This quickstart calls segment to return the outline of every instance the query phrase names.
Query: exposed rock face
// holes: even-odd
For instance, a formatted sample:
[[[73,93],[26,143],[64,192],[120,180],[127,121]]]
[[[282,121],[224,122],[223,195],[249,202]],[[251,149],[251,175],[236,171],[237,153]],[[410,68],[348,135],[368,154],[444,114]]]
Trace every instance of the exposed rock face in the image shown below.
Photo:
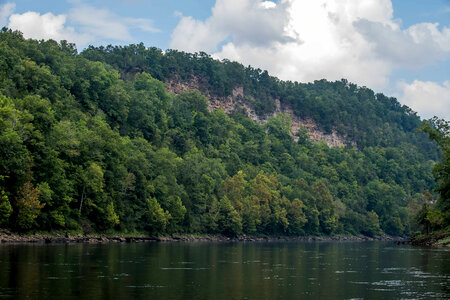
[[[201,80],[198,76],[194,76],[187,80],[173,80],[166,82],[166,86],[168,91],[176,94],[190,90],[198,90],[202,92],[204,94],[201,88],[206,86],[206,83]]]
[[[225,97],[218,97],[210,94],[206,87],[206,82],[194,75],[190,80],[185,81],[177,80],[173,80],[166,82],[167,90],[173,93],[178,94],[185,91],[192,90],[199,90],[209,101],[209,110],[222,109],[225,113],[229,114],[235,110],[240,109],[244,109],[250,119],[261,124],[266,122],[272,117],[276,116],[280,113],[288,114],[290,116],[292,123],[291,127],[292,129],[291,133],[295,140],[299,139],[294,135],[303,127],[305,128],[312,141],[325,141],[331,147],[342,147],[347,143],[353,143],[347,140],[342,136],[338,134],[334,129],[331,134],[323,132],[318,126],[312,118],[301,119],[295,114],[290,106],[282,104],[279,99],[275,99],[276,109],[272,114],[261,116],[257,115],[255,111],[245,100],[244,90],[243,86],[237,86],[232,90],[232,95]]]

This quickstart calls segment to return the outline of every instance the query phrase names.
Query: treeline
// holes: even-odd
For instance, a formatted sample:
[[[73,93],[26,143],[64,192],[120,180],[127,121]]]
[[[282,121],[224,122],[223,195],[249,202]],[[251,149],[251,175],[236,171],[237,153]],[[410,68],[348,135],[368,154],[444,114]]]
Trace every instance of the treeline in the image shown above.
[[[154,48],[146,49],[142,45],[123,47],[89,48],[79,55],[73,45],[65,42],[25,40],[20,33],[2,29],[0,36],[0,224],[15,230],[54,229],[82,230],[86,232],[114,230],[124,232],[147,231],[153,234],[196,233],[297,235],[348,233],[372,235],[382,234],[401,235],[411,230],[411,217],[418,210],[424,193],[434,187],[431,158],[436,157],[436,148],[417,131],[419,119],[406,108],[395,104],[394,100],[342,81],[333,83],[322,81],[306,85],[282,82],[259,71],[243,67],[237,63],[216,61],[204,54],[193,55],[174,51],[164,53]],[[320,107],[327,101],[344,101],[349,94],[367,108],[360,127],[356,120],[349,133],[360,134],[358,148],[330,148],[324,143],[313,143],[303,134],[297,143],[291,138],[289,115],[280,115],[261,126],[238,112],[229,116],[220,110],[209,112],[207,100],[199,92],[193,91],[177,95],[168,94],[162,81],[172,77],[187,78],[193,74],[205,77],[217,93],[225,95],[237,84],[243,84],[254,100],[263,102],[291,90],[289,101],[299,110],[304,106],[310,117],[316,114],[335,127],[334,115],[345,115],[345,110],[322,112]],[[311,97],[322,97],[315,109],[312,101]],[[282,89],[282,85],[294,85],[292,89]],[[373,131],[365,132],[363,128],[373,126]],[[373,114],[373,108],[382,110]]]
[[[450,232],[450,121],[448,121],[436,117],[422,122],[421,130],[427,133],[431,139],[436,142],[442,155],[440,161],[436,163],[433,169],[433,174],[439,186],[435,189],[439,194],[438,200],[434,203],[430,203],[430,201],[425,201],[415,217],[418,224],[422,225],[422,230],[425,234],[444,232]],[[426,193],[425,196],[427,196],[429,200],[433,195]]]
[[[276,108],[274,99],[280,99],[280,102],[291,106],[298,117],[311,118],[326,132],[330,132],[334,129],[354,142],[361,148],[378,146],[382,147],[414,145],[420,154],[436,161],[436,146],[423,134],[417,134],[416,130],[420,125],[420,118],[409,107],[402,105],[394,98],[386,96],[380,93],[376,94],[366,87],[360,87],[345,80],[333,82],[321,80],[306,84],[288,81],[282,81],[262,70],[227,60],[219,61],[202,52],[193,54],[175,50],[163,51],[155,47],[147,48],[142,44],[125,46],[89,47],[80,54],[92,61],[103,62],[114,67],[124,79],[132,79],[135,73],[145,72],[164,83],[170,80],[186,81],[196,77],[201,79],[201,89],[217,96],[230,96],[235,86],[243,86],[246,102],[255,108],[256,114],[263,115],[272,113]]]

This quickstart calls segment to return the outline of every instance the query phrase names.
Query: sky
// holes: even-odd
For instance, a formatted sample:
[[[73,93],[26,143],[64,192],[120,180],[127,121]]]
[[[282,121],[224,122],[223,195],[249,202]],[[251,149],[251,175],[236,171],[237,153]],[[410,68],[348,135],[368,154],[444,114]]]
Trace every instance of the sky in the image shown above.
[[[450,121],[450,0],[280,0],[276,1],[244,0],[71,0],[50,1],[42,0],[0,0],[0,26],[22,31],[26,38],[64,40],[75,43],[79,52],[89,45],[124,45],[143,42],[148,47],[155,46],[164,50],[169,48],[192,52],[204,51],[219,59],[225,58],[266,70],[283,80],[310,82],[324,78],[332,81],[344,78],[354,83],[397,98],[401,103],[410,107],[423,118],[439,117]]]

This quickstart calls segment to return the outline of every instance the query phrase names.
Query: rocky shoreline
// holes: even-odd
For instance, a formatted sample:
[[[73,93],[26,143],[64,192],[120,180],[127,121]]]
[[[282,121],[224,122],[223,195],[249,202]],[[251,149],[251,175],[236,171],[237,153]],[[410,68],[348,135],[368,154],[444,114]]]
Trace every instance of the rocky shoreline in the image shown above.
[[[413,237],[410,240],[410,244],[414,246],[421,246],[442,247],[450,247],[450,232],[443,232],[439,233],[431,234],[423,236]]]
[[[42,244],[65,243],[125,243],[148,242],[325,242],[334,241],[338,242],[353,241],[393,241],[399,243],[407,243],[407,238],[401,237],[380,236],[378,237],[356,236],[317,236],[295,237],[259,236],[242,236],[230,237],[219,235],[183,235],[161,236],[151,236],[139,235],[133,236],[111,235],[94,234],[86,235],[76,234],[78,235],[72,235],[65,233],[52,233],[20,234],[11,232],[3,229],[0,233],[0,244],[18,244],[31,243]]]

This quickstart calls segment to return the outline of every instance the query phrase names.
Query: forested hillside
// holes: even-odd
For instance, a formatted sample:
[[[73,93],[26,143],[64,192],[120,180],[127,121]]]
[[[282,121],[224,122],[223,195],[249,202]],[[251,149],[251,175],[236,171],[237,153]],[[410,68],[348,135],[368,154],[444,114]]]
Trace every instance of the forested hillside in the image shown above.
[[[85,232],[114,230],[123,232],[146,231],[153,234],[193,233],[296,235],[334,234],[401,235],[411,230],[411,217],[435,185],[431,171],[437,156],[436,146],[418,129],[420,118],[396,100],[344,81],[330,82],[323,80],[308,84],[281,81],[260,70],[229,61],[218,62],[204,53],[193,54],[134,45],[124,47],[88,48],[79,55],[73,45],[65,42],[26,40],[18,33],[3,28],[0,40],[0,226],[22,231],[33,229],[53,230],[60,229],[81,230]],[[275,110],[274,99],[290,105],[297,116],[312,118],[326,132],[336,130],[354,143],[342,148],[330,148],[324,143],[312,143],[301,130],[297,143],[292,137],[289,116],[281,114],[261,126],[239,111],[228,115],[221,110],[209,111],[207,99],[197,90],[176,95],[168,93],[164,82],[171,79],[186,80],[193,76],[201,77],[206,83],[205,89],[219,96],[228,96],[236,85],[243,86],[249,102],[261,116]]]
[[[213,59],[205,53],[192,54],[173,50],[162,51],[156,48],[145,48],[143,44],[126,46],[89,47],[80,54],[89,60],[107,63],[120,72],[122,78],[130,79],[137,73],[146,72],[154,78],[164,82],[172,80],[188,81],[194,76],[202,79],[201,91],[218,96],[230,96],[235,86],[243,86],[247,103],[253,107],[258,115],[272,114],[276,107],[274,99],[279,99],[281,103],[292,107],[296,115],[301,118],[312,118],[326,133],[334,129],[362,148],[379,146],[384,147],[418,146],[421,154],[436,160],[435,146],[422,134],[417,134],[416,130],[419,126],[420,118],[408,106],[403,106],[395,99],[373,91],[365,87],[360,87],[344,80],[333,82],[322,80],[307,84],[280,80],[264,71],[225,60],[221,62]]]

